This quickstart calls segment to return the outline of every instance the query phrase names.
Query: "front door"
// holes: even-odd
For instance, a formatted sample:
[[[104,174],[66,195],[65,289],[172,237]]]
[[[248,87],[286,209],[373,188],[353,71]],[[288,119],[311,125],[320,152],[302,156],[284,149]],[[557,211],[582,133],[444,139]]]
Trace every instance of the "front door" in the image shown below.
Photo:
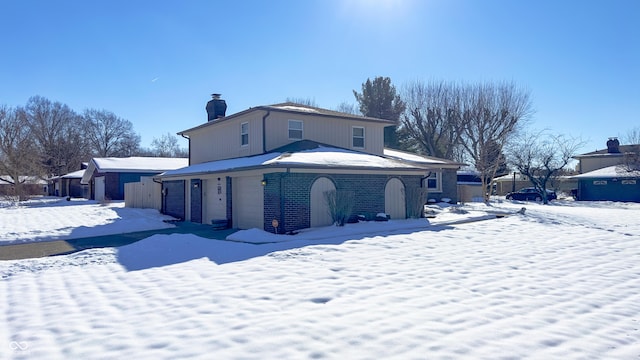
[[[191,208],[190,206],[191,213],[191,222],[198,223],[202,223],[202,179],[191,179]]]

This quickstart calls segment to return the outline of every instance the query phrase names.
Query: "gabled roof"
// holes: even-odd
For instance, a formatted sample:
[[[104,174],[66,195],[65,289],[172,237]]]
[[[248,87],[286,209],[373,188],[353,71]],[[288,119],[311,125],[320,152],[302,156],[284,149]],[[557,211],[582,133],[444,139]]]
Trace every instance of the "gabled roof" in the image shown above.
[[[349,119],[363,121],[375,122],[383,124],[387,126],[396,125],[395,121],[371,117],[367,117],[353,114],[345,113],[332,110],[288,102],[283,103],[253,107],[237,113],[214,120],[180,132],[177,134],[182,135],[195,130],[209,126],[222,123],[247,114],[252,112],[261,111],[279,112],[306,115],[312,115],[328,117]]]
[[[109,157],[105,158],[93,158],[90,162],[82,178],[81,184],[88,184],[95,170],[101,173],[112,173],[116,172],[123,173],[161,173],[165,171],[181,168],[188,165],[189,159],[187,158],[142,157],[130,157],[124,158]]]
[[[620,157],[627,153],[635,152],[640,151],[640,144],[633,144],[629,145],[618,145],[619,152],[611,152],[607,149],[602,149],[575,156],[573,158],[577,159],[591,157],[603,157],[607,156],[614,157]]]
[[[64,179],[71,179],[82,178],[84,174],[86,169],[82,169],[72,172],[68,173],[64,175],[56,176],[50,178],[49,180]]]
[[[586,173],[573,176],[572,178],[582,179],[593,178],[636,178],[640,177],[640,170],[631,171],[623,165],[615,165],[591,171]]]
[[[445,168],[458,168],[460,164],[446,160],[431,158],[423,158],[423,162],[411,161],[406,161],[402,159],[386,156],[380,156],[326,145],[307,140],[302,140],[285,146],[265,154],[247,157],[221,160],[198,164],[183,168],[164,172],[159,176],[165,178],[221,172],[240,171],[269,168],[280,168],[329,169],[366,170],[407,171],[425,172],[429,170]]]
[[[466,164],[440,158],[412,153],[388,148],[383,148],[383,154],[388,157],[397,159],[408,162],[425,165],[428,165],[432,167],[453,168],[459,168],[466,165]]]

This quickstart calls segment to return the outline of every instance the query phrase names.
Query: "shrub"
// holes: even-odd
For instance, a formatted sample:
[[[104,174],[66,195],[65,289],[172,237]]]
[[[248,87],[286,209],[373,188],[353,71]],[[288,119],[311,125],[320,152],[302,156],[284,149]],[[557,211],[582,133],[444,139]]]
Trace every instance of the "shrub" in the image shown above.
[[[332,190],[324,192],[325,199],[329,208],[329,211],[332,219],[337,226],[343,226],[351,214],[353,210],[355,196],[353,192],[349,191],[340,191]]]

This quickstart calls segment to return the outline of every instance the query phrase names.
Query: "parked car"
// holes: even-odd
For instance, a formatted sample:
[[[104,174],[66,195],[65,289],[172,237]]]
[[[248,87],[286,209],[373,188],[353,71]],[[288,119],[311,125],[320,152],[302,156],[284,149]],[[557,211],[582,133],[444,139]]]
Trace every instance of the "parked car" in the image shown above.
[[[515,192],[511,192],[506,195],[506,199],[510,200],[531,201],[542,201],[541,195],[538,190],[533,187],[525,188],[519,190]],[[547,200],[551,201],[557,199],[557,196],[555,192],[551,190],[546,190],[547,194]]]

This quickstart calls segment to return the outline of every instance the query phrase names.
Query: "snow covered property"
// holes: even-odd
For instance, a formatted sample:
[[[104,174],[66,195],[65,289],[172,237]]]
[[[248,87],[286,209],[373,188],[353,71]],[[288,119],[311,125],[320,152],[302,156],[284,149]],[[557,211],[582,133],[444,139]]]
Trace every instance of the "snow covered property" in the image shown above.
[[[384,128],[395,124],[391,121],[343,113],[315,107],[291,103],[254,107],[229,116],[225,115],[226,104],[223,99],[215,98],[208,103],[209,121],[199,126],[179,133],[189,139],[189,167],[164,172],[158,178],[162,183],[162,211],[174,217],[197,223],[226,222],[229,227],[240,229],[256,228],[275,233],[283,233],[311,227],[324,226],[333,223],[324,194],[331,191],[352,196],[353,214],[374,217],[379,213],[386,213],[394,219],[407,219],[412,195],[422,189],[435,199],[447,198],[457,202],[456,172],[462,164],[447,160],[420,156],[384,148]],[[426,202],[426,197],[417,199],[420,206]]]
[[[157,235],[127,246],[87,250],[70,255],[0,262],[0,359],[93,359],[100,358],[173,359],[177,358],[272,359],[322,358],[327,359],[632,359],[640,356],[640,204],[628,203],[559,201],[547,206],[531,203],[496,201],[490,205],[468,204],[461,207],[435,206],[436,218],[365,222],[303,230],[296,235],[277,235],[256,229],[241,231],[222,241],[199,238],[192,235]],[[165,217],[152,210],[125,209],[120,202],[102,205],[89,201],[58,202],[1,207],[2,233],[13,234],[14,241],[24,241],[39,234],[41,240],[71,236],[90,236],[92,231],[132,231],[151,226],[166,226]],[[497,213],[514,214],[500,219],[470,222]],[[524,205],[527,209],[524,215],[515,214]],[[75,227],[61,220],[76,219]]]

